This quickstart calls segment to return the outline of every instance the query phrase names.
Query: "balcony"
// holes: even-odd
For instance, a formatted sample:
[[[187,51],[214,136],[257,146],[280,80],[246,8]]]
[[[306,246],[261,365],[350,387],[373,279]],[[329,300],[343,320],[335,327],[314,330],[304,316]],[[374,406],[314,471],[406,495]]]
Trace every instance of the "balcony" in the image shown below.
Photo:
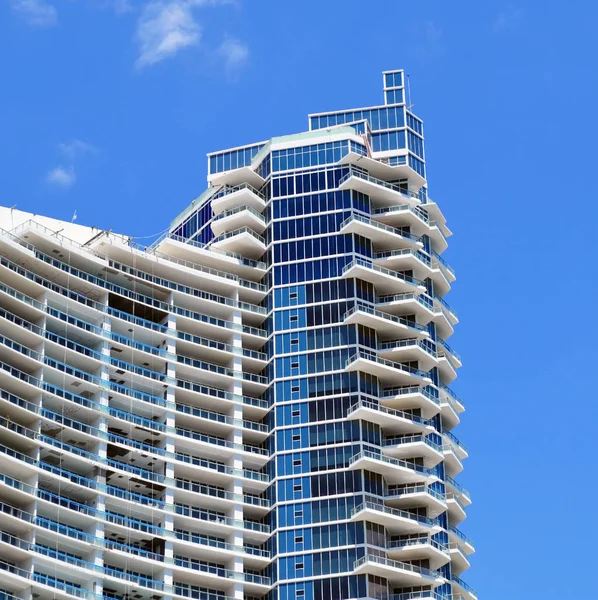
[[[456,575],[452,575],[451,580],[453,591],[453,596],[461,594],[464,600],[477,600],[477,594],[475,590]]]
[[[432,383],[429,373],[398,363],[377,357],[375,353],[368,351],[360,350],[347,359],[345,366],[345,370],[349,372],[354,371],[359,371],[372,374],[384,385],[410,385],[427,384]]]
[[[430,221],[430,226],[428,234],[433,248],[436,252],[441,253],[445,251],[448,247],[448,242],[446,237],[443,231],[442,225],[435,221]]]
[[[342,178],[339,182],[339,189],[344,190],[352,190],[360,192],[369,196],[374,204],[378,203],[383,205],[406,204],[413,206],[420,204],[419,196],[397,185],[372,176],[360,169],[350,168],[349,173]],[[361,160],[372,160],[361,156]]]
[[[458,317],[456,312],[441,296],[435,295],[434,298],[434,305],[436,310],[442,312],[451,325],[455,325],[459,322]],[[443,336],[444,338],[449,337],[447,336]]]
[[[355,306],[345,313],[343,319],[345,324],[359,324],[376,330],[382,338],[401,339],[416,338],[420,339],[429,337],[429,332],[425,327],[405,318],[395,316],[375,308],[368,304],[358,301]]]
[[[424,480],[434,481],[439,479],[433,470],[402,460],[394,459],[365,450],[356,454],[349,460],[348,470],[356,470],[365,469],[382,475],[389,484],[406,484],[420,482]]]
[[[427,517],[419,516],[411,512],[389,508],[382,504],[375,502],[367,501],[353,508],[349,517],[353,521],[365,521],[379,524],[385,527],[390,534],[416,534],[420,533],[431,534],[438,533],[442,529],[436,521]]]
[[[436,571],[415,566],[410,564],[397,561],[374,555],[366,555],[355,562],[354,569],[354,574],[363,574],[372,575],[384,578],[390,581],[394,586],[399,587],[431,586],[434,587],[441,585],[444,581],[441,575]]]
[[[429,516],[434,518],[447,510],[447,505],[444,494],[435,490],[426,484],[415,484],[388,488],[385,495],[385,500],[388,504],[398,508],[403,507],[409,508],[418,507],[425,507]]]
[[[266,249],[266,240],[252,229],[248,227],[241,227],[241,228],[221,234],[212,240],[211,247],[231,252],[255,259],[260,258],[264,253]]]
[[[454,526],[449,526],[449,538],[452,543],[456,543],[467,555],[473,554],[475,551],[474,542],[460,530]]]
[[[406,292],[419,293],[424,293],[426,289],[423,282],[408,275],[373,264],[370,260],[360,258],[356,258],[344,267],[342,273],[342,277],[347,278],[355,278],[370,282],[376,287],[376,290],[382,293],[402,293]]]
[[[392,250],[377,252],[374,255],[374,260],[377,265],[384,266],[403,271],[409,270],[413,272],[413,277],[420,281],[429,278],[434,282],[435,290],[440,294],[446,294],[450,289],[450,282],[447,278],[444,272],[424,250],[404,249]]]
[[[382,449],[385,455],[395,458],[408,459],[414,457],[419,457],[424,458],[426,466],[431,467],[435,466],[443,460],[443,447],[433,442],[430,438],[423,435],[410,435],[406,436],[396,436],[383,438]]]
[[[434,426],[427,420],[407,412],[400,411],[385,407],[368,400],[360,400],[348,409],[346,418],[349,420],[363,420],[375,423],[379,425],[386,431],[401,434],[417,432],[434,432]]]
[[[468,491],[464,487],[451,477],[447,475],[446,480],[447,490],[457,495],[459,499],[464,506],[471,504],[471,497]]]
[[[467,517],[465,507],[461,501],[458,495],[451,492],[446,494],[446,498],[449,520],[453,524],[459,524]]]
[[[451,429],[459,424],[460,420],[459,416],[465,409],[461,400],[457,394],[447,386],[441,383],[439,387],[441,413],[445,430]]]
[[[362,172],[364,171],[374,177],[379,177],[389,181],[395,181],[401,179],[407,179],[409,183],[410,187],[417,189],[426,184],[426,180],[408,165],[406,159],[404,164],[391,165],[388,157],[371,157],[355,152],[351,151],[341,159],[338,164],[357,165],[357,170]],[[380,154],[380,151],[375,154]]]
[[[411,386],[409,387],[404,387],[384,389],[379,396],[380,400],[384,407],[394,410],[420,409],[426,419],[431,417],[439,413],[441,409],[439,399],[432,395],[425,387]]]
[[[383,250],[389,250],[401,248],[410,248],[419,249],[423,248],[423,242],[416,236],[408,232],[378,222],[373,220],[369,217],[358,213],[353,213],[341,223],[339,233],[347,234],[352,233],[356,234],[371,240],[376,248]]]
[[[462,364],[460,355],[442,338],[438,338],[436,341],[439,347],[439,352],[441,351],[445,355],[447,359],[451,364],[454,369],[461,368]]]
[[[209,181],[211,185],[220,185],[234,187],[239,187],[245,183],[254,188],[261,189],[265,183],[265,179],[258,174],[250,166],[246,166],[226,171],[220,172],[209,176]]]
[[[449,552],[451,563],[451,572],[454,574],[461,574],[470,567],[470,563],[467,556],[460,546],[456,543],[449,543]]]
[[[468,458],[469,454],[466,446],[453,434],[449,431],[443,431],[442,434],[445,439],[445,442],[453,447],[455,451],[458,455],[460,459]]]
[[[448,444],[443,446],[443,453],[445,464],[446,473],[452,477],[458,475],[463,469],[463,464],[459,456],[452,445]]]
[[[437,364],[437,355],[435,343],[429,340],[407,339],[405,340],[393,340],[385,342],[379,342],[377,350],[379,355],[384,355],[384,358],[390,359],[391,358],[406,362],[417,361],[422,370],[428,371]]]
[[[420,236],[429,233],[429,216],[425,208],[425,205],[415,206],[411,204],[400,204],[398,205],[386,206],[373,209],[371,214],[373,218],[380,222],[394,227],[409,226],[411,231],[416,235]]]
[[[213,218],[211,224],[212,230],[215,236],[219,236],[228,231],[234,231],[242,228],[246,226],[252,230],[260,234],[266,230],[267,224],[263,215],[252,207],[244,205],[223,212]]]
[[[235,186],[224,186],[210,198],[212,209],[215,215],[219,215],[223,212],[228,211],[239,206],[248,206],[260,212],[265,208],[266,204],[264,195],[259,190],[246,183]]]
[[[425,325],[437,318],[437,312],[435,308],[433,299],[425,293],[420,294],[408,293],[399,294],[381,295],[376,298],[376,306],[384,309],[384,311],[395,315],[416,315],[418,322]]]
[[[233,252],[227,252],[221,249],[214,251],[206,244],[169,233],[154,246],[154,251],[158,255],[166,255],[172,260],[182,260],[200,265],[218,271],[224,269],[234,275],[251,279],[262,278],[267,269],[267,265],[263,262],[244,257]],[[156,252],[159,247],[160,252]]]
[[[415,560],[428,559],[430,562],[430,567],[435,570],[449,562],[449,547],[427,536],[422,537],[396,540],[387,542],[386,549],[390,558],[396,560]]]

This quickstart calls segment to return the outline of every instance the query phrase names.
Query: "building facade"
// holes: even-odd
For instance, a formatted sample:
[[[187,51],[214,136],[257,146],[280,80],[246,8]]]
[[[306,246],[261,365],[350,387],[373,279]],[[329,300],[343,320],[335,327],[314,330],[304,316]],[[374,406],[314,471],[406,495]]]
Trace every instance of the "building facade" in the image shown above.
[[[476,600],[475,592],[460,578],[475,548],[458,527],[471,497],[456,480],[468,451],[453,432],[465,407],[450,387],[461,362],[448,342],[458,317],[444,298],[456,276],[443,256],[451,233],[437,204],[428,197],[422,121],[406,107],[403,71],[384,72],[383,106],[310,115],[309,131],[208,155],[208,189],[171,223],[168,233],[146,248],[128,237],[9,209],[0,212],[0,598],[60,598],[162,600],[193,598],[204,600],[407,600],[421,598]]]

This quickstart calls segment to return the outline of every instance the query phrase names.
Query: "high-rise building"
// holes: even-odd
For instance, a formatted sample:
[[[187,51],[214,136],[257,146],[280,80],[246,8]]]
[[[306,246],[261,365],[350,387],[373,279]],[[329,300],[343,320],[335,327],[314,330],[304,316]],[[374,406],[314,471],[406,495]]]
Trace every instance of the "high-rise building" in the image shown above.
[[[5,208],[0,213],[0,598],[170,600],[197,598],[203,600],[407,600],[423,598],[476,600],[475,592],[460,578],[475,548],[458,527],[471,497],[456,480],[468,451],[452,432],[465,408],[451,387],[461,360],[448,343],[458,316],[444,298],[456,276],[442,255],[451,233],[439,208],[427,193],[422,121],[406,106],[403,71],[384,72],[384,105],[310,115],[309,131],[208,155],[208,189],[171,223],[168,233],[146,248],[125,236]]]

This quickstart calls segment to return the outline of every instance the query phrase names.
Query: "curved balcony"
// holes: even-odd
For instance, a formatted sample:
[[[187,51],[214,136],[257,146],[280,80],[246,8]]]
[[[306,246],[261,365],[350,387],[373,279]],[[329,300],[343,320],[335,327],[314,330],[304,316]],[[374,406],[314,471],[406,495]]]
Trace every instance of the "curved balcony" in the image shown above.
[[[414,250],[409,248],[407,249],[393,250],[378,252],[374,253],[374,260],[377,265],[389,267],[399,270],[412,271],[415,278],[421,281],[430,278],[434,283],[434,289],[440,294],[446,294],[451,288],[450,283],[444,272],[424,250]]]
[[[433,518],[447,510],[447,504],[444,493],[439,492],[425,484],[410,485],[391,487],[386,490],[385,497],[386,502],[394,507],[405,507],[409,508],[418,507],[425,507],[429,516]]]
[[[394,314],[416,314],[421,323],[426,324],[433,320],[435,314],[434,301],[426,294],[402,293],[404,294],[397,294],[381,295],[376,298],[376,305],[387,309]]]
[[[441,311],[451,326],[456,324],[459,322],[457,313],[447,301],[442,297],[438,295],[434,295],[434,304],[436,311]],[[449,336],[443,336],[445,339]]]
[[[394,458],[407,459],[414,457],[419,457],[424,458],[426,466],[431,467],[435,466],[444,459],[443,447],[432,441],[429,437],[422,435],[409,435],[401,436],[385,437],[381,445],[384,454]]]
[[[348,234],[352,233],[370,239],[376,248],[380,250],[389,250],[401,248],[410,248],[419,249],[423,248],[423,243],[420,238],[408,232],[378,222],[364,215],[357,213],[352,213],[349,217],[342,222],[339,229],[339,233],[344,234]]]
[[[433,248],[437,253],[441,253],[445,251],[448,247],[448,243],[447,238],[444,232],[444,226],[440,224],[436,221],[430,221],[429,226],[429,230],[428,234]]]
[[[385,527],[390,534],[417,534],[421,533],[432,534],[437,533],[442,530],[441,526],[433,519],[426,517],[417,515],[411,512],[390,508],[380,503],[370,501],[366,501],[352,509],[350,516],[351,521],[365,521],[379,524]]]
[[[433,539],[429,536],[396,540],[387,542],[386,548],[389,558],[396,560],[415,560],[428,559],[430,562],[430,568],[435,570],[449,562],[451,559],[449,555],[449,547]]]
[[[449,543],[449,552],[451,563],[451,572],[455,575],[459,575],[469,568],[470,564],[469,560],[467,556],[461,547],[456,543]]]
[[[445,464],[445,468],[447,475],[453,477],[459,474],[463,469],[463,464],[459,456],[452,445],[447,444],[442,447]]]
[[[468,555],[475,553],[475,549],[473,541],[455,526],[449,526],[448,530],[449,532],[449,538],[450,542],[455,543]]]
[[[444,275],[451,284],[456,280],[456,274],[454,269],[442,256],[432,249],[431,253],[432,259],[432,264],[434,268],[438,268],[443,271]]]
[[[419,198],[416,194],[397,185],[372,176],[366,171],[354,168],[350,168],[348,173],[339,182],[339,189],[343,190],[348,189],[360,192],[369,196],[373,204],[391,205],[407,203],[412,206],[420,204]],[[368,163],[368,165],[388,173],[393,180],[399,179],[396,172],[397,168],[384,165],[378,161],[363,156],[359,156],[358,161]],[[340,162],[345,162],[349,159],[347,157]],[[378,164],[369,164],[373,162]]]
[[[446,430],[451,429],[457,425],[460,421],[459,415],[464,412],[465,408],[461,399],[454,391],[447,386],[441,383],[439,386],[439,397],[443,424]]]
[[[446,498],[448,514],[450,523],[454,524],[458,524],[462,522],[466,517],[466,512],[465,507],[461,501],[458,495],[451,492],[446,494]]]
[[[370,282],[374,285],[377,291],[384,293],[402,293],[406,292],[421,293],[425,292],[426,288],[422,281],[405,274],[373,264],[371,260],[360,258],[356,258],[343,268],[342,277],[347,278],[355,278]]]
[[[359,324],[376,330],[381,337],[394,339],[416,338],[420,339],[429,337],[429,332],[424,326],[419,325],[408,319],[392,315],[377,309],[368,304],[358,301],[355,306],[346,312],[343,318],[344,324]]]
[[[377,349],[379,355],[384,355],[384,358],[391,358],[406,362],[418,361],[420,368],[424,371],[428,371],[437,364],[437,353],[435,343],[427,339],[420,340],[416,339],[402,339],[383,342],[379,342]]]
[[[248,206],[260,212],[263,211],[266,205],[265,197],[266,196],[246,182],[236,186],[224,186],[215,193],[210,199],[211,206],[215,216],[239,206]]]
[[[435,431],[432,423],[425,419],[416,415],[406,412],[396,410],[382,406],[371,401],[362,399],[355,403],[348,409],[346,417],[349,420],[363,420],[375,423],[381,426],[385,431],[401,434],[419,432],[431,432]]]
[[[355,470],[364,469],[381,474],[389,484],[406,484],[420,482],[424,480],[434,481],[439,479],[433,470],[402,460],[390,458],[370,451],[364,450],[351,457],[348,467],[349,470]]]
[[[468,491],[464,487],[451,477],[447,475],[446,480],[447,490],[457,495],[459,499],[464,506],[471,504],[471,497]]]
[[[451,580],[453,591],[453,596],[460,594],[464,600],[477,600],[477,594],[475,590],[465,582],[456,575],[452,575]]]
[[[380,222],[393,227],[400,227],[409,226],[411,232],[418,236],[427,235],[429,231],[429,224],[430,220],[426,209],[426,205],[400,204],[375,208],[371,212],[373,218]]]
[[[255,259],[260,258],[265,252],[267,245],[266,240],[252,229],[246,226],[235,230],[224,233],[214,238],[211,242],[211,247],[235,253]]]
[[[197,264],[206,268],[229,272],[235,276],[245,277],[251,280],[256,279],[261,279],[267,270],[267,266],[265,262],[244,257],[233,252],[227,252],[221,249],[214,251],[210,249],[209,245],[182,237],[169,232],[154,245],[153,251],[159,248],[169,256],[176,261],[180,259]]]
[[[242,228],[246,226],[252,230],[260,234],[266,230],[267,224],[263,215],[255,209],[250,206],[244,205],[227,210],[213,217],[211,224],[212,230],[215,236],[219,236],[228,231],[234,231]]]
[[[265,183],[265,179],[260,175],[250,166],[245,166],[213,174],[209,176],[209,181],[211,185],[220,185],[234,187],[239,187],[243,184],[246,183],[254,188],[261,189]]]
[[[448,358],[445,352],[441,349],[439,349],[438,354],[438,363],[437,365],[440,379],[443,383],[448,384],[452,383],[457,377],[457,373],[452,363]]]
[[[375,353],[368,351],[360,350],[347,359],[345,366],[345,370],[349,372],[354,371],[359,371],[372,374],[377,377],[382,385],[415,385],[420,384],[424,385],[432,383],[429,373],[398,363],[394,362],[378,357]]]
[[[442,338],[437,338],[436,342],[438,346],[439,356],[442,352],[446,356],[448,361],[450,362],[454,369],[460,368],[462,364],[460,355]]]
[[[460,459],[468,458],[469,454],[466,446],[453,434],[449,431],[443,431],[442,435],[445,439],[445,443],[453,447],[455,451],[458,455]]]
[[[437,414],[441,411],[440,401],[427,388],[416,386],[410,386],[406,387],[402,387],[383,389],[379,396],[381,404],[386,408],[394,410],[399,410],[420,409],[426,420],[427,419]]]
[[[372,575],[384,578],[390,581],[394,586],[399,587],[431,586],[436,587],[444,583],[444,579],[439,572],[424,568],[374,555],[366,555],[355,562],[354,569],[354,574],[363,574]]]

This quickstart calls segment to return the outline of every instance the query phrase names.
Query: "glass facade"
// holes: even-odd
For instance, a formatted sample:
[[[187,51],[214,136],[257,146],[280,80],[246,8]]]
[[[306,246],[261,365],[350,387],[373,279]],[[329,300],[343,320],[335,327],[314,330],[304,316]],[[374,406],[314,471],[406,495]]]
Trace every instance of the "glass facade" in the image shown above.
[[[0,316],[8,334],[0,338],[0,376],[6,380],[0,401],[11,417],[1,419],[0,487],[23,492],[1,510],[36,526],[34,534],[9,525],[0,542],[17,549],[0,567],[47,598],[50,590],[81,598],[288,600],[405,600],[421,598],[476,600],[475,592],[461,579],[474,545],[457,527],[464,518],[470,495],[455,479],[468,452],[453,432],[465,408],[450,386],[462,361],[448,343],[458,316],[445,299],[455,275],[443,256],[450,231],[440,210],[427,193],[422,121],[405,107],[403,71],[383,73],[384,105],[309,116],[310,131],[209,155],[209,187],[152,247],[146,249],[106,232],[81,243],[48,233],[42,225],[27,221],[2,236]],[[4,597],[26,598],[10,578]],[[24,264],[18,255],[25,250],[34,258]],[[97,261],[106,265],[98,276]]]

